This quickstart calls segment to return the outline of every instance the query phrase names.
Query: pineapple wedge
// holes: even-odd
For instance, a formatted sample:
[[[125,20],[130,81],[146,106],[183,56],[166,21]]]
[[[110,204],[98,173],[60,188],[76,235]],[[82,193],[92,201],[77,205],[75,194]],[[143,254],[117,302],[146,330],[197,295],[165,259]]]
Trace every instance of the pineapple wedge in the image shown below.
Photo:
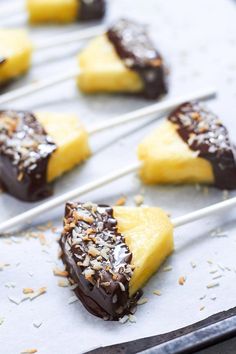
[[[82,124],[78,120],[77,116],[72,114],[71,115],[65,114],[51,113],[37,112],[36,116],[38,120],[42,125],[47,133],[51,136],[57,147],[57,150],[52,155],[49,160],[47,174],[47,178],[48,182],[51,182],[66,172],[72,169],[77,165],[89,157],[91,152],[90,151],[88,139],[88,134]]]
[[[35,201],[40,200],[52,194],[52,187],[50,183],[64,173],[70,170],[76,165],[80,163],[90,155],[90,150],[88,142],[88,135],[86,131],[75,115],[71,114],[39,113],[34,114],[24,111],[12,111],[0,111],[0,178],[3,188],[9,193],[20,200],[29,201]]]
[[[114,47],[108,39],[106,34],[92,40],[84,50],[78,56],[80,70],[81,70],[78,80],[78,85],[81,91],[87,93],[108,92],[118,93],[120,92],[137,93],[143,91],[143,83],[139,75],[134,71],[127,68],[116,52]]]
[[[78,203],[68,202],[65,209],[64,226],[60,241],[62,252],[62,259],[66,266],[69,276],[73,283],[77,285],[75,292],[89,312],[97,316],[109,320],[117,320],[133,308],[141,294],[141,289],[152,275],[156,272],[162,263],[173,250],[173,227],[166,213],[158,208],[116,207],[112,208],[108,206],[89,203]]]
[[[138,157],[143,162],[143,166],[141,170],[141,178],[146,183],[203,183],[212,184],[221,189],[236,189],[236,152],[235,145],[231,142],[228,130],[216,115],[200,104],[195,102],[188,102],[181,105],[169,115],[168,120],[159,126],[159,128],[155,131],[140,144],[138,148]]]
[[[60,23],[68,23],[76,21],[79,11],[80,1],[76,0],[27,0],[27,8],[29,15],[29,19],[31,23],[57,22]]]
[[[138,147],[138,156],[143,164],[140,173],[141,178],[144,183],[151,184],[157,183],[162,184],[202,183],[212,184],[214,180],[213,170],[211,164],[206,159],[199,157],[197,151],[192,151],[184,141],[180,137],[177,132],[176,126],[170,122],[167,121],[162,124],[153,132],[148,136],[144,140]]]
[[[31,64],[32,50],[32,44],[30,39],[26,31],[17,29],[0,29],[0,56],[1,54],[0,63],[0,84],[17,77],[21,75],[26,72],[29,68]]]
[[[114,216],[118,223],[118,231],[124,235],[127,244],[132,254],[132,264],[134,267],[134,272],[129,285],[129,293],[131,298],[139,289],[143,287],[148,280],[158,269],[163,262],[172,252],[174,248],[173,235],[173,227],[166,213],[162,210],[158,208],[142,207],[114,207]]]

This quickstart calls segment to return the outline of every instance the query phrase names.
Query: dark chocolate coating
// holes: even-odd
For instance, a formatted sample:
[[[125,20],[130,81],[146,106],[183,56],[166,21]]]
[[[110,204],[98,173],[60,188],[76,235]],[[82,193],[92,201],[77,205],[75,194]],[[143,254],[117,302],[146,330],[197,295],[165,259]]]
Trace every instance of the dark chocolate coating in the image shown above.
[[[188,145],[191,150],[199,152],[199,156],[207,160],[211,163],[215,180],[215,186],[221,189],[236,189],[236,159],[235,161],[236,154],[234,145],[231,143],[227,129],[222,123],[217,116],[198,103],[194,102],[192,103],[186,103],[177,108],[168,118],[168,120],[177,125],[177,131],[180,136]]]
[[[47,182],[47,169],[49,158],[56,149],[56,145],[32,113],[20,111],[14,111],[0,111],[0,177],[1,183],[6,191],[15,197],[24,201],[37,201],[51,195],[51,188]]]
[[[80,0],[80,6],[79,15],[79,19],[82,21],[97,20],[103,18],[105,14],[106,8],[106,0]]]
[[[158,53],[148,35],[145,26],[141,25],[138,23],[125,19],[121,19],[114,24],[107,32],[108,39],[111,41],[117,53],[128,68],[137,72],[143,81],[144,87],[143,93],[146,98],[151,99],[156,99],[167,93],[168,89],[167,88],[165,68],[160,53]]]
[[[123,236],[118,232],[116,219],[113,216],[113,209],[108,206],[91,204],[67,203],[66,206],[64,222],[64,229],[60,241],[60,245],[62,249],[62,258],[71,279],[77,286],[75,292],[78,297],[89,312],[106,320],[117,320],[129,311],[134,306],[140,294],[136,294],[133,298],[129,298],[129,282],[133,272],[131,265],[132,256]]]

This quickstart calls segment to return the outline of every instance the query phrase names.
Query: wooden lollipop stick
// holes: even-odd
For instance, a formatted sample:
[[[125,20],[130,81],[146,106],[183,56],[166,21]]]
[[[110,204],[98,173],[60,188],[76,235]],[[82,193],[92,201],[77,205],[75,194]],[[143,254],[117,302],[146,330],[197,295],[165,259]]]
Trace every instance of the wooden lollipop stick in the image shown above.
[[[215,96],[216,92],[213,88],[206,88],[208,89],[198,91],[188,94],[165,100],[165,101],[150,105],[146,107],[130,112],[114,118],[111,120],[106,120],[102,122],[95,125],[88,129],[88,134],[92,135],[107,129],[140,119],[153,114],[161,115],[167,113],[175,108],[181,104],[189,101],[198,100],[203,100]]]
[[[35,43],[34,44],[34,49],[37,50],[42,50],[59,46],[88,39],[89,39],[102,34],[106,31],[105,30],[104,26],[93,26],[93,27],[68,33],[61,34],[48,39],[44,39]]]

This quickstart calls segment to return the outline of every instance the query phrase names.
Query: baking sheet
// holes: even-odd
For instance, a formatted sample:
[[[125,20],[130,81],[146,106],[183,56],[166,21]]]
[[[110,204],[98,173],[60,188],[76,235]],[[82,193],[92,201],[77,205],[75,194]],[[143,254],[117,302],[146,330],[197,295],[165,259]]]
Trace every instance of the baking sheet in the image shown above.
[[[36,221],[37,225],[51,221],[58,229],[58,233],[43,231],[49,244],[43,246],[38,239],[20,237],[16,234],[11,238],[0,240],[0,263],[10,264],[0,271],[0,318],[4,319],[0,327],[0,353],[18,353],[29,348],[36,348],[40,354],[78,354],[99,346],[111,344],[170,331],[197,321],[217,312],[235,306],[236,290],[235,284],[236,276],[236,210],[229,210],[223,214],[175,230],[175,252],[145,287],[144,295],[149,301],[138,308],[135,323],[104,322],[87,313],[80,303],[67,304],[73,295],[70,289],[57,286],[59,278],[53,275],[53,268],[62,266],[57,258],[58,248],[56,240],[60,232],[63,206]],[[232,136],[236,141],[236,6],[233,0],[178,0],[149,0],[144,2],[140,0],[110,0],[110,7],[106,22],[128,14],[140,21],[149,23],[152,35],[161,51],[167,60],[171,71],[170,80],[170,96],[213,85],[219,90],[218,99],[208,103],[229,127]],[[104,175],[110,171],[127,165],[135,160],[135,150],[139,141],[159,123],[148,120],[114,129],[90,139],[94,153],[90,160],[62,178],[55,185],[55,195]],[[113,204],[123,194],[127,196],[127,205],[134,205],[134,196],[143,193],[146,205],[159,205],[175,217],[234,195],[211,188],[200,188],[192,186],[174,187],[144,187],[135,175],[131,175],[108,186],[85,196],[80,199]],[[84,96],[77,91],[73,80],[21,100],[7,106],[12,108],[71,112],[75,112],[87,126],[146,105],[147,101],[133,97],[113,96]],[[81,45],[74,44],[55,51],[35,54],[35,66],[27,76],[10,87],[18,87],[25,83],[48,76],[76,65],[75,56]],[[19,202],[3,193],[0,197],[0,222],[31,207],[33,205]],[[29,29],[35,40],[51,35],[84,27],[74,24],[64,27],[47,26]],[[12,302],[22,299],[22,289],[27,287],[38,289],[45,286],[48,292],[32,301],[27,300],[18,305]],[[0,22],[2,26],[24,23],[20,15],[13,20]],[[186,276],[186,282],[182,287],[177,283],[180,276]],[[56,62],[49,59],[58,55],[62,59]],[[161,290],[162,296],[152,294],[155,289]],[[216,287],[207,289],[213,283],[220,283]],[[223,277],[214,280],[219,274]]]

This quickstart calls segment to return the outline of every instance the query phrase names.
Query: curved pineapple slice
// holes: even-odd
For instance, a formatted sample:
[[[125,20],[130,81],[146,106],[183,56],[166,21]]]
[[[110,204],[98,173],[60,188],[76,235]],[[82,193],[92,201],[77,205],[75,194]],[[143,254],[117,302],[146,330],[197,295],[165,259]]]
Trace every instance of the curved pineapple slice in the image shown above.
[[[68,23],[76,21],[79,12],[80,0],[27,0],[27,8],[29,15],[29,19],[31,23],[57,22],[58,23]]]
[[[114,47],[105,34],[92,40],[84,50],[78,56],[80,70],[81,70],[78,80],[78,84],[81,91],[88,93],[107,92],[120,92],[137,93],[143,91],[143,83],[139,75],[134,71],[127,68],[116,52]]]
[[[210,162],[205,159],[198,156],[198,152],[191,150],[178,134],[176,126],[168,121],[164,121],[155,131],[145,138],[138,147],[138,158],[142,161],[143,165],[140,172],[141,179],[146,183],[151,184],[157,183],[162,184],[166,184],[171,183],[175,184],[188,183],[206,183],[210,184],[214,183],[214,179],[213,170]]]
[[[119,232],[123,234],[126,242],[132,254],[132,264],[134,267],[134,272],[129,285],[129,293],[132,297],[137,291],[143,287],[148,280],[158,269],[163,262],[172,252],[174,248],[173,235],[173,227],[167,214],[161,209],[153,207],[114,207],[114,217],[117,219]]]
[[[33,50],[31,41],[26,32],[27,31],[16,29],[1,29],[0,32],[0,84],[17,77],[25,73],[29,68],[31,64],[32,48]]]
[[[88,139],[88,134],[83,125],[78,120],[77,116],[72,114],[64,114],[39,112],[35,115],[46,131],[52,138],[55,143],[56,143],[57,149],[52,155],[49,160],[48,166],[47,177],[48,182],[50,182],[57,178],[64,173],[72,169],[77,165],[89,157],[91,152],[90,151]]]

